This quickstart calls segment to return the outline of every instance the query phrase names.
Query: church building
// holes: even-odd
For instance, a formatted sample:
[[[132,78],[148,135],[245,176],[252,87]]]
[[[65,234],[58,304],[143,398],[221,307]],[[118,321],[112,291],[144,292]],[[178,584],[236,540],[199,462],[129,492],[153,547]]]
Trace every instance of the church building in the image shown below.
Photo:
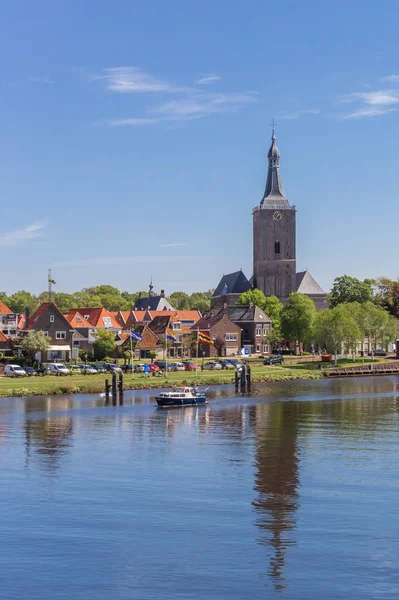
[[[276,143],[275,130],[273,126],[271,144],[268,154],[268,170],[265,190],[260,204],[253,209],[253,276],[249,281],[242,272],[224,275],[214,292],[212,299],[212,307],[235,304],[240,294],[248,289],[255,288],[260,290],[267,296],[276,295],[284,304],[288,299],[290,294],[297,291],[307,295],[313,300],[318,311],[328,307],[326,294],[315,280],[307,271],[296,273],[296,210],[295,205],[291,205],[285,195],[283,188],[280,171],[280,153]]]

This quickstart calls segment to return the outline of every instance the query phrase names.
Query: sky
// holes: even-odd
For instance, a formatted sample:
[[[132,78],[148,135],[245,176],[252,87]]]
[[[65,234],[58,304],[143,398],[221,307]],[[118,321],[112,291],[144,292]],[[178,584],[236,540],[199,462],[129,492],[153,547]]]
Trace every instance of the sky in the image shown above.
[[[387,0],[379,4],[357,0],[328,3],[313,0],[179,1],[98,0],[94,2],[41,0],[1,0],[0,43],[2,62],[0,77],[0,289],[10,293],[25,288],[36,294],[47,287],[47,269],[51,267],[57,290],[67,292],[106,283],[131,292],[147,288],[152,275],[155,290],[200,292],[215,287],[223,274],[242,268],[249,278],[252,273],[252,209],[260,203],[265,186],[272,119],[276,118],[276,133],[284,191],[297,210],[297,271],[308,269],[327,292],[336,276],[347,274],[360,278],[399,275],[397,255],[399,208],[398,110],[399,106],[399,2]]]

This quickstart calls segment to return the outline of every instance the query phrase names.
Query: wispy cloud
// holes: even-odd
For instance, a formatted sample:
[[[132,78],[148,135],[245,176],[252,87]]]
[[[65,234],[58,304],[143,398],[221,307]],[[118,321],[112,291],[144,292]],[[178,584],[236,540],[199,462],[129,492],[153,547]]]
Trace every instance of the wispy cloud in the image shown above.
[[[94,80],[103,80],[107,89],[114,92],[123,93],[138,93],[161,92],[173,92],[180,91],[182,88],[171,83],[157,78],[145,72],[141,69],[137,67],[116,67],[104,69],[103,75],[93,77]]]
[[[395,82],[399,82],[399,75],[397,75],[391,74],[391,75],[384,77],[383,80],[388,81]]]
[[[302,116],[311,115],[316,115],[321,113],[322,112],[318,109],[304,109],[289,113],[285,112],[279,115],[278,119],[283,120],[281,119],[288,120],[292,120],[301,118]]]
[[[208,85],[216,82],[220,80],[222,78],[221,77],[215,74],[204,74],[195,82],[199,85]]]
[[[148,106],[143,114],[135,115],[122,118],[109,118],[95,123],[96,125],[117,127],[126,126],[144,126],[173,121],[184,121],[202,118],[213,114],[236,111],[246,105],[256,102],[258,98],[255,92],[224,92],[217,93],[205,92],[203,88],[197,88],[176,84],[149,74],[137,66],[129,67],[116,67],[104,69],[102,74],[91,77],[91,81],[103,81],[107,90],[118,93],[152,93],[175,95],[175,99]],[[196,83],[200,85],[210,84],[220,79],[219,75],[211,74],[204,74]]]
[[[39,238],[44,236],[45,223],[40,223],[36,222],[26,226],[26,227],[8,232],[0,236],[0,247],[15,247],[23,245],[26,242],[33,239]]]
[[[345,119],[362,118],[381,115],[398,110],[399,100],[399,91],[386,89],[369,92],[356,92],[351,94],[342,100],[342,103],[358,103],[358,107],[353,111],[343,116]]]
[[[159,246],[163,248],[172,247],[176,247],[187,246],[187,243],[175,242],[176,243],[162,244]]]

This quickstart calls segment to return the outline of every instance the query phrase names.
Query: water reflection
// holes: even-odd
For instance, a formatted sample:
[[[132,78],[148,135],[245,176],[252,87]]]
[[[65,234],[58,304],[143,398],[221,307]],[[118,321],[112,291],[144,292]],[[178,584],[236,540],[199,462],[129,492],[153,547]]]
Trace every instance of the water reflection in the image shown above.
[[[25,411],[28,415],[25,420],[25,443],[27,464],[32,455],[37,457],[42,467],[52,472],[56,470],[59,466],[60,458],[67,453],[72,443],[71,438],[73,431],[73,420],[71,415],[67,412],[62,412],[58,415],[52,411],[69,411],[72,407],[73,403],[71,399],[62,397],[46,397],[42,398],[28,398],[25,402]],[[42,413],[36,416],[35,413]]]
[[[270,549],[270,560],[268,573],[276,589],[281,589],[285,587],[283,572],[287,548],[296,543],[293,535],[296,519],[296,512],[298,505],[298,450],[297,445],[298,429],[297,410],[292,403],[262,404],[256,406],[256,429],[255,489],[258,494],[257,498],[253,502],[257,515],[255,522],[261,533],[260,542]]]

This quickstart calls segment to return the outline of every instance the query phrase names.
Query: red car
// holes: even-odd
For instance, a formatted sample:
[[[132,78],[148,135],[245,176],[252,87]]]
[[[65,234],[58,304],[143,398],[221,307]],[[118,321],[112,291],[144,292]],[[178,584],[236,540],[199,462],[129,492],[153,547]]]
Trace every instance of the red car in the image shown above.
[[[149,364],[149,368],[150,372],[159,372],[160,370],[159,366],[154,364]]]
[[[192,371],[196,370],[196,365],[190,361],[183,361],[184,366],[186,371]]]

